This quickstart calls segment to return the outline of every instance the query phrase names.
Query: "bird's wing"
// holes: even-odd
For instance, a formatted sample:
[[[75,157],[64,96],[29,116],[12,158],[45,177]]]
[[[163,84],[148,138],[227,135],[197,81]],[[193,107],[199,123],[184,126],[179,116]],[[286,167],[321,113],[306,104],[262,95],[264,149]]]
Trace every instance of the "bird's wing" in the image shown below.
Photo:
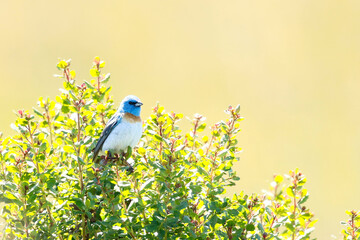
[[[121,122],[123,116],[122,115],[122,114],[117,113],[113,115],[113,117],[109,120],[100,136],[100,137],[93,151],[94,152],[93,159],[94,162],[97,162],[96,159],[98,155],[98,154],[102,147],[105,141],[114,128]]]

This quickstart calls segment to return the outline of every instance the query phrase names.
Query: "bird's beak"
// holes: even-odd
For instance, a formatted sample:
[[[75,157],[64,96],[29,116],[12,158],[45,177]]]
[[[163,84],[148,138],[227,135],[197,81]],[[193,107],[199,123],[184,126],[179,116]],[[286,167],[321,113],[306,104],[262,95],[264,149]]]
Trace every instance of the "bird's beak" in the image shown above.
[[[138,102],[134,105],[137,107],[139,107],[143,105],[143,103],[142,102]]]

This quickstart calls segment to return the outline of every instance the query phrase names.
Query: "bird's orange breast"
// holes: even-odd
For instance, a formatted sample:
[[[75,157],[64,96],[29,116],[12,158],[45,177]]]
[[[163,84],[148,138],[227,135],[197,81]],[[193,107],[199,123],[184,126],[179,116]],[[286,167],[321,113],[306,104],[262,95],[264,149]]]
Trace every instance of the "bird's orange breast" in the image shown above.
[[[125,113],[124,115],[124,119],[127,119],[125,120],[131,123],[134,123],[141,122],[141,120],[140,116],[136,116],[130,113]]]

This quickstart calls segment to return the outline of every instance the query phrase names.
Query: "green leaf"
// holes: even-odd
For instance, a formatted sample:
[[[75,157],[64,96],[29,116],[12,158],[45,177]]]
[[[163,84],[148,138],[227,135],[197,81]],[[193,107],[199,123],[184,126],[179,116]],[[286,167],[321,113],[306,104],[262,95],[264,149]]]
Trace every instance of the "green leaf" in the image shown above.
[[[19,125],[24,126],[25,126],[29,123],[26,119],[20,118],[18,120]]]
[[[39,150],[39,152],[42,152],[46,150],[47,148],[47,144],[48,143],[44,142],[40,145]]]
[[[118,181],[117,183],[119,187],[127,187],[131,186],[131,183],[127,181]]]
[[[283,176],[279,175],[276,175],[276,177],[274,179],[276,183],[282,183],[284,179]]]
[[[287,193],[289,197],[294,197],[294,192],[292,188],[293,187],[289,187],[287,188],[286,189],[286,193]]]
[[[94,89],[95,89],[94,86],[89,83],[90,82],[84,81],[85,84],[87,88]]]
[[[262,224],[260,223],[259,222],[257,226],[258,228],[261,232],[262,233],[266,232],[265,231]]]
[[[179,205],[176,206],[176,210],[180,211],[181,210],[188,207],[188,205],[189,205],[187,200],[184,200],[186,201],[182,201]]]
[[[205,176],[209,176],[208,172],[204,170],[205,169],[199,166],[197,166],[197,169],[200,174]]]
[[[73,202],[74,202],[77,207],[81,210],[85,210],[85,208],[86,208],[84,203],[83,202],[80,198],[73,197],[71,200]]]
[[[252,224],[247,224],[246,226],[246,230],[249,231],[254,231],[255,230],[255,226]]]
[[[163,139],[160,135],[156,134],[154,135],[153,136],[154,140],[161,142]]]
[[[295,230],[294,226],[292,226],[294,225],[290,223],[286,223],[285,225],[287,229],[288,229],[292,232],[296,231]]]
[[[6,191],[0,198],[0,202],[10,203],[14,203],[18,205],[19,206],[23,206],[23,203],[12,193],[8,191]]]
[[[61,110],[64,114],[65,112],[65,114],[70,112],[70,109],[68,105],[62,105]]]
[[[232,180],[233,179],[235,181],[239,181],[240,179],[241,178],[237,176],[233,176]]]
[[[197,132],[202,132],[206,127],[206,123],[202,123],[199,127],[198,125]]]
[[[62,60],[59,62],[58,61],[57,68],[59,69],[63,69],[67,67],[68,65],[68,63],[66,61]]]
[[[102,68],[106,67],[105,66],[105,61],[100,61],[99,67]]]
[[[306,202],[308,200],[309,196],[310,195],[307,195],[301,199],[298,204],[302,204]]]
[[[70,77],[71,79],[75,79],[76,75],[76,72],[73,70],[71,70],[70,73]]]
[[[7,171],[8,171],[12,173],[18,173],[19,171],[18,167],[13,165],[9,165],[6,167]]]
[[[150,187],[148,186],[152,186],[150,185],[154,182],[154,178],[152,178],[148,179],[145,183],[143,183],[139,190],[141,194],[142,191],[143,193],[144,188],[146,191],[146,189]]]
[[[107,83],[110,79],[110,73],[107,73],[104,78],[101,82],[103,83]]]
[[[39,117],[44,118],[44,115],[39,111],[37,109],[33,108],[34,113],[39,116]]]
[[[74,150],[73,146],[66,145],[64,146],[63,147],[64,152],[70,153],[74,152]]]
[[[99,77],[100,73],[100,71],[97,71],[99,70],[93,68],[93,69],[90,70],[90,75],[93,77]]]
[[[221,150],[218,154],[219,157],[223,157],[224,156],[228,153],[229,149],[225,149]]]
[[[240,105],[237,105],[235,109],[235,112],[238,114],[240,111]]]
[[[56,180],[52,178],[48,180],[47,183],[47,187],[48,189],[52,189],[55,184],[56,184]]]

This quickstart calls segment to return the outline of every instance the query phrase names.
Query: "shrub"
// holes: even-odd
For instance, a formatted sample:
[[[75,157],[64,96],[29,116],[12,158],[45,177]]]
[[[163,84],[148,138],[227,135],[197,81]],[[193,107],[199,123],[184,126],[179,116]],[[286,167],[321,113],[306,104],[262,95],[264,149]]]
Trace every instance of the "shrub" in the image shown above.
[[[239,150],[237,136],[240,130],[240,107],[230,107],[225,111],[229,118],[211,126],[208,136],[203,132],[207,127],[203,116],[196,114],[193,119],[191,131],[184,134],[176,124],[183,118],[182,114],[165,111],[163,106],[156,104],[151,115],[144,123],[143,137],[128,160],[100,165],[93,164],[91,151],[107,121],[115,111],[113,99],[110,95],[111,88],[105,86],[111,75],[102,73],[105,62],[96,57],[90,73],[93,78],[90,82],[77,83],[75,71],[70,70],[70,61],[60,60],[57,65],[61,73],[58,77],[63,80],[63,88],[55,100],[39,98],[38,107],[32,112],[19,110],[13,128],[18,132],[13,137],[1,138],[1,169],[0,200],[5,203],[2,215],[6,222],[3,238],[8,239],[227,239],[309,239],[315,222],[313,215],[304,204],[309,196],[304,186],[306,179],[302,173],[296,170],[285,176],[288,182],[280,175],[275,176],[269,191],[258,195],[241,192],[228,199],[224,194],[226,188],[234,185],[239,178],[233,168],[234,162],[238,160]],[[129,161],[135,171],[129,172]]]
[[[347,216],[348,214],[349,220],[346,222],[341,222],[341,224],[345,226],[345,228],[342,232],[345,240],[346,239],[356,240],[360,239],[360,212],[358,212],[353,210],[351,211],[346,211]]]

